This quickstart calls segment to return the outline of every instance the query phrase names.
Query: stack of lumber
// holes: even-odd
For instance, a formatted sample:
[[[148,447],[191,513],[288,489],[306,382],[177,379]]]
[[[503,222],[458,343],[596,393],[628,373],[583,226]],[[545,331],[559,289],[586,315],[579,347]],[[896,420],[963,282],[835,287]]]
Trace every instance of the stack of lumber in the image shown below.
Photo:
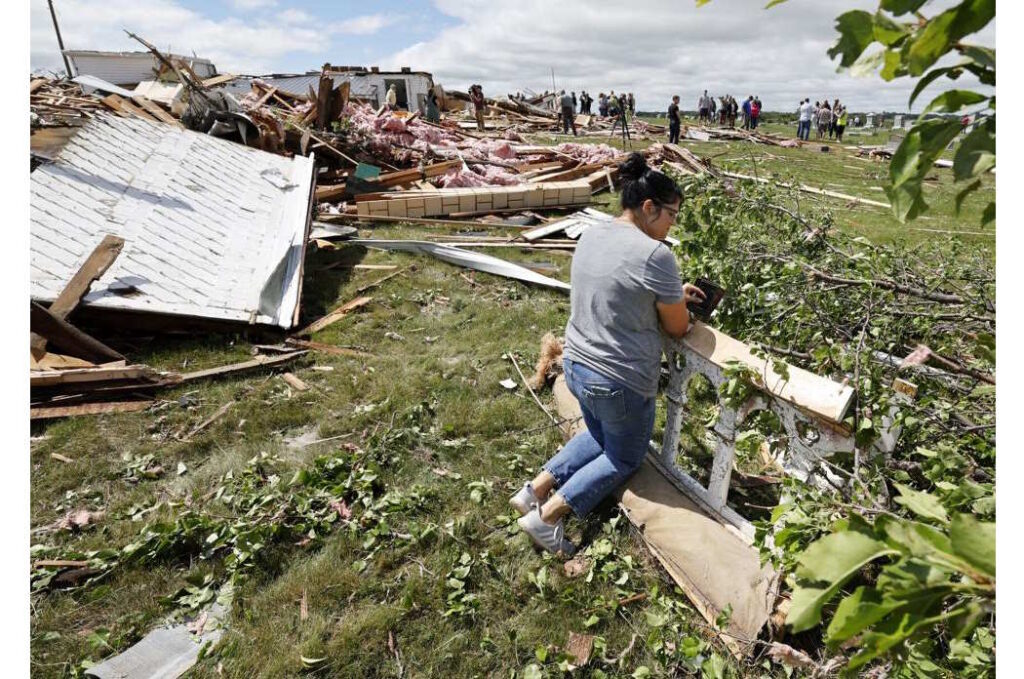
[[[357,197],[356,206],[359,215],[392,217],[396,218],[486,214],[493,212],[586,205],[591,201],[591,185],[584,180],[492,187],[421,190],[414,190],[375,194],[367,194]]]

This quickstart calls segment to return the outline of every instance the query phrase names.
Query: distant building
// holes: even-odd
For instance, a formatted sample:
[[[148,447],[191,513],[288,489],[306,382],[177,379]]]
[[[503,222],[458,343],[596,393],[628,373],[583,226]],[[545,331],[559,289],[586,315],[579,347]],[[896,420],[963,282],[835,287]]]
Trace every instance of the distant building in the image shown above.
[[[156,80],[162,66],[153,54],[147,51],[133,52],[111,52],[84,50],[65,50],[64,55],[68,57],[72,72],[69,77],[88,75],[96,77],[115,85],[133,87],[141,82]],[[213,63],[206,59],[172,54],[165,54],[171,58],[185,62],[199,77],[205,79],[218,74]]]
[[[407,110],[425,112],[426,95],[434,85],[432,76],[429,72],[414,71],[406,67],[398,71],[381,71],[376,67],[334,67],[328,64],[325,68],[336,86],[347,80],[350,84],[350,98],[367,102],[376,108],[384,103],[387,90],[393,83],[396,87],[396,102],[398,107]],[[222,89],[236,96],[242,96],[251,90],[251,81],[257,78],[282,92],[297,96],[308,97],[310,89],[317,93],[321,71],[310,71],[304,74],[273,74],[238,78],[224,85]]]

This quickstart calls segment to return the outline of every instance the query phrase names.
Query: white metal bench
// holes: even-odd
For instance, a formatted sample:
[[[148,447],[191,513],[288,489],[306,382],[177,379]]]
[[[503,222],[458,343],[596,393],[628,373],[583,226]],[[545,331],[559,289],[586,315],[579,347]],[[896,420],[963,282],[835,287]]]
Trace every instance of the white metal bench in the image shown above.
[[[751,413],[768,409],[778,416],[788,437],[788,448],[776,461],[785,473],[806,482],[834,488],[845,483],[820,462],[834,453],[853,452],[855,444],[853,432],[842,423],[854,399],[854,389],[850,386],[790,365],[787,379],[776,373],[768,360],[755,356],[746,344],[699,322],[681,341],[666,339],[664,348],[669,364],[669,383],[666,391],[667,417],[660,450],[652,441],[652,457],[656,465],[681,491],[723,522],[735,528],[749,544],[754,538],[754,526],[726,503],[736,454],[735,436]],[[695,375],[704,375],[718,394],[718,387],[727,380],[726,369],[734,361],[753,369],[760,377],[752,394],[736,409],[720,401],[720,413],[710,430],[716,444],[708,485],[704,486],[680,468],[676,462],[690,379]],[[881,418],[883,435],[876,445],[879,450],[892,451],[899,434],[898,428],[892,427],[891,413]]]

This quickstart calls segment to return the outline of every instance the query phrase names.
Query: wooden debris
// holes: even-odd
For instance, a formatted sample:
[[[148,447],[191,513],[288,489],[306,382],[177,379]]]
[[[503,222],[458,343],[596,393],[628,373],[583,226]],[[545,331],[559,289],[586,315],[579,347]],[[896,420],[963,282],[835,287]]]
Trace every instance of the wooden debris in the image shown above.
[[[80,301],[88,292],[93,282],[102,276],[113,263],[123,248],[125,240],[117,236],[107,235],[93,251],[48,309],[49,313],[57,319],[64,319],[76,308]],[[32,351],[39,355],[45,350],[46,340],[36,334],[31,340]]]
[[[568,641],[566,645],[566,653],[573,657],[573,664],[577,667],[582,667],[588,664],[592,652],[595,638],[593,635],[581,634],[574,632],[570,632]]]
[[[32,331],[43,340],[43,351],[48,344],[62,351],[83,359],[96,363],[124,360],[123,356],[61,318],[56,316],[49,310],[35,302],[31,302],[30,326]]]
[[[285,340],[286,344],[304,349],[326,353],[334,355],[354,357],[372,357],[373,355],[368,353],[359,351],[352,349],[330,345],[323,343],[293,338],[289,338]]]
[[[354,310],[358,309],[365,306],[373,299],[369,297],[359,297],[338,308],[319,319],[315,321],[305,328],[295,333],[298,337],[310,335],[334,323]]]
[[[306,391],[311,387],[291,372],[285,372],[280,377],[291,387],[297,391]]]
[[[591,195],[591,186],[585,179],[571,182],[558,182],[479,188],[438,189],[434,191],[407,191],[385,194],[361,201],[357,198],[358,215],[383,216],[394,218],[425,217],[458,214],[483,214],[502,211],[582,205],[589,204]]]
[[[275,366],[287,363],[307,353],[303,350],[298,350],[291,353],[272,357],[260,356],[248,361],[188,373],[181,375],[181,381],[185,382],[237,373],[258,368]]]
[[[152,401],[142,400],[141,401],[99,402],[67,406],[49,405],[32,406],[30,410],[30,419],[35,420],[84,415],[89,415],[122,412],[134,412],[144,410],[152,405]]]
[[[59,453],[51,453],[50,456],[52,458],[65,463],[73,463],[74,460],[63,455]]]
[[[210,416],[192,429],[185,437],[180,440],[184,441],[188,441],[194,436],[202,431],[226,414],[229,409],[234,405],[235,401],[228,401],[219,408]]]

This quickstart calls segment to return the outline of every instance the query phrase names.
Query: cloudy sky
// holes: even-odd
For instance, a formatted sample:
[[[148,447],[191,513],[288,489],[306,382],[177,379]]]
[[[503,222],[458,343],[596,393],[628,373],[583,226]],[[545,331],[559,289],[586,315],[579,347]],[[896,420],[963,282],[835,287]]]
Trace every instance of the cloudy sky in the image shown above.
[[[694,0],[638,0],[628,3],[599,0],[463,0],[347,2],[324,0],[54,0],[66,47],[72,49],[131,50],[139,48],[121,29],[131,29],[163,49],[210,58],[222,73],[302,72],[319,68],[323,63],[425,69],[447,88],[461,88],[478,81],[488,94],[552,88],[552,68],[558,89],[634,91],[640,110],[663,110],[673,94],[681,95],[684,107],[693,108],[703,88],[712,94],[759,95],[768,110],[792,110],[800,99],[842,98],[853,110],[905,110],[912,83],[906,79],[886,83],[877,77],[857,78],[838,72],[825,53],[835,39],[834,17],[850,8],[876,9],[878,0],[793,0],[764,11],[765,0],[716,0],[698,9]],[[45,0],[31,0],[31,63],[33,70],[63,68]],[[994,23],[976,38],[979,43],[995,46]],[[933,0],[924,11],[930,15],[952,4],[951,0]],[[966,88],[974,83],[964,77],[956,85]],[[919,109],[929,98],[922,95],[915,108]]]

